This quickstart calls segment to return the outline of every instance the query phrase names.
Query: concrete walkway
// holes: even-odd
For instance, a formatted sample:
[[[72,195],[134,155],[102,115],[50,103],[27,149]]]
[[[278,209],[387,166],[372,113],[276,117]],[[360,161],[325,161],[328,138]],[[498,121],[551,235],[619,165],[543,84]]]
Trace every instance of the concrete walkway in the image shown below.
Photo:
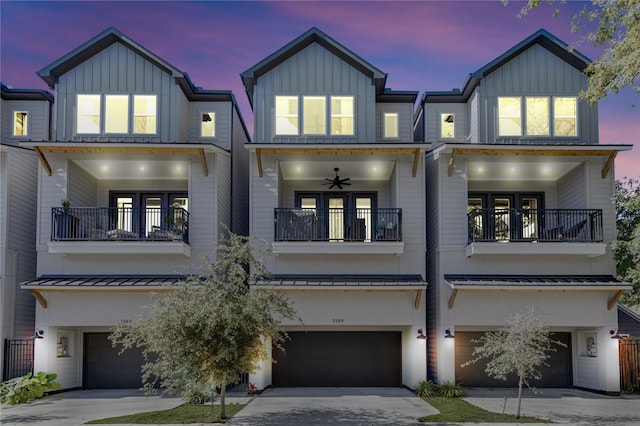
[[[248,403],[247,407],[225,424],[234,426],[257,425],[327,425],[335,423],[343,425],[417,425],[417,418],[438,413],[435,409],[406,389],[400,388],[294,388],[290,389],[268,389],[256,398],[249,398],[243,395],[229,395],[227,403]],[[155,396],[147,397],[138,390],[82,390],[62,393],[46,397],[33,403],[14,407],[1,407],[0,422],[3,426],[77,426],[91,420],[141,412],[170,409],[183,403],[179,398]],[[522,403],[522,415],[547,419],[559,424],[587,426],[623,426],[640,425],[640,395],[612,397],[571,389],[544,389],[539,395],[526,390]],[[490,411],[515,414],[517,405],[517,393],[515,389],[469,389],[466,401]],[[490,424],[473,423],[474,426],[481,426]]]

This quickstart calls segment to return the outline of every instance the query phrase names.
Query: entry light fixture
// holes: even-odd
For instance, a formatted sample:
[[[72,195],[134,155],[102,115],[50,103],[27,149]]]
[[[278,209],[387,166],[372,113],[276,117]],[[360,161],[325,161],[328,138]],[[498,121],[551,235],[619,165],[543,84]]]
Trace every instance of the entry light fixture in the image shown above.
[[[34,335],[30,338],[33,339],[43,339],[44,334],[44,330],[43,330],[36,328]]]
[[[445,336],[443,337],[448,338],[454,338],[456,337],[452,334],[450,329],[446,329],[445,332]]]
[[[621,339],[629,337],[629,334],[623,333],[619,333],[619,329],[614,329],[616,330],[611,329],[613,330],[610,330],[611,338],[614,339]]]
[[[422,327],[419,329],[418,330],[418,336],[417,334],[416,338],[421,340],[425,340],[428,338],[424,335]]]

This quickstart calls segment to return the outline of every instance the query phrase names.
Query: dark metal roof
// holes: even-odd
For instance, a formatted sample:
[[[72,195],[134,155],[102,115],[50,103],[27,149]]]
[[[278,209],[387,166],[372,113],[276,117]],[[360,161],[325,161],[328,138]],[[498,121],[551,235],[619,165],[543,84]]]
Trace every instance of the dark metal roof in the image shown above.
[[[142,275],[121,275],[99,276],[42,276],[35,280],[21,283],[22,289],[49,289],[53,288],[70,290],[87,289],[112,289],[116,288],[121,289],[168,287],[176,284],[185,279],[185,276],[166,276],[162,275],[158,276]]]
[[[275,275],[270,279],[257,282],[257,285],[299,287],[317,286],[322,287],[383,287],[414,286],[417,287],[424,287],[428,284],[418,275]]]
[[[481,287],[484,286],[530,286],[534,287],[547,286],[605,286],[618,287],[628,285],[626,282],[621,281],[610,275],[459,275],[445,274],[444,279],[451,284],[455,286]]]
[[[26,89],[10,88],[4,84],[5,83],[0,82],[0,88],[1,98],[7,100],[24,100],[47,101],[53,104],[54,100],[53,95],[49,92],[45,90],[37,89]]]

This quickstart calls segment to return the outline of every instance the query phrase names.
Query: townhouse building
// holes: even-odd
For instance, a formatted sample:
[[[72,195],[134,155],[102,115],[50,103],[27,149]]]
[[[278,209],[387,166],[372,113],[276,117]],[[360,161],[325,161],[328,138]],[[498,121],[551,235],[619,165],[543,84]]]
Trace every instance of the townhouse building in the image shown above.
[[[250,153],[250,233],[264,240],[275,252],[266,265],[273,276],[269,281],[252,283],[253,287],[266,286],[286,292],[302,321],[284,324],[291,340],[284,343],[286,354],[274,346],[271,357],[251,379],[259,389],[268,386],[416,386],[426,375],[426,346],[423,331],[425,327],[425,191],[424,158],[428,145],[413,141],[412,127],[413,111],[418,92],[386,89],[386,74],[317,28],[312,28],[241,74],[254,114],[254,140],[246,145]]]
[[[616,238],[616,214],[611,198],[614,188],[613,162],[618,152],[632,149],[628,145],[599,145],[597,107],[580,99],[577,94],[586,87],[587,77],[583,72],[590,60],[545,30],[540,30],[470,75],[461,89],[445,92],[426,92],[419,103],[415,121],[416,139],[433,143],[426,159],[427,278],[429,282],[427,295],[428,377],[438,381],[453,380],[469,386],[514,386],[515,380],[505,382],[489,379],[481,362],[464,368],[460,365],[471,358],[475,338],[504,324],[505,319],[531,306],[564,345],[556,347],[537,387],[578,387],[614,393],[619,391],[618,342],[612,338],[617,327],[617,300],[630,285],[615,279],[615,264],[609,244]]]
[[[34,321],[35,303],[33,297],[27,291],[19,289],[19,282],[35,279],[36,254],[35,244],[37,175],[37,158],[34,150],[20,147],[20,141],[33,140],[48,140],[50,136],[50,114],[53,98],[49,92],[42,90],[11,88],[0,82],[0,326],[4,347],[0,355],[0,363],[3,367],[0,377],[0,381],[24,374],[32,370],[33,345],[30,339],[34,332]],[[5,354],[8,362],[5,369]]]
[[[130,350],[120,356],[107,337],[115,323],[133,321],[150,301],[150,292],[165,291],[184,276],[199,272],[204,258],[215,259],[215,246],[225,229],[247,234],[248,154],[243,145],[250,139],[232,92],[224,90],[205,90],[194,85],[188,75],[112,27],[40,70],[37,74],[56,92],[52,137],[21,144],[38,153],[36,245],[37,255],[37,278],[23,282],[22,288],[31,292],[37,301],[35,323],[40,338],[35,340],[35,371],[56,372],[63,389],[79,387],[94,388],[140,387],[141,354]]]

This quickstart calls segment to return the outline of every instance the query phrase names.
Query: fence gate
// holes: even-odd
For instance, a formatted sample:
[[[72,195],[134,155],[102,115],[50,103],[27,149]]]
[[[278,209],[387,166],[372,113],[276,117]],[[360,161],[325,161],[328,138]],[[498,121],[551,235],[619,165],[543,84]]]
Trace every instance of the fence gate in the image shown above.
[[[640,389],[640,339],[620,339],[619,344],[620,374],[621,390],[630,392],[639,391]]]
[[[33,340],[16,340],[4,339],[4,360],[2,380],[5,381],[13,378],[22,376],[33,371],[34,353],[34,349]]]

